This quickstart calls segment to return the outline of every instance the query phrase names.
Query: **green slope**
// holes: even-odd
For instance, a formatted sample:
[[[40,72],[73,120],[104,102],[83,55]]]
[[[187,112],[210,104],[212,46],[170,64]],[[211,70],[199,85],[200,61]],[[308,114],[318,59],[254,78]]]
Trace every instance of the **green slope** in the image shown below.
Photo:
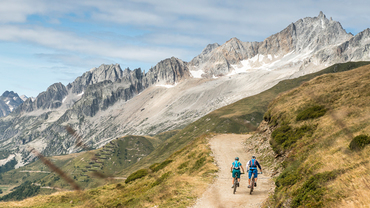
[[[160,138],[156,138],[139,136],[126,136],[112,141],[99,149],[86,152],[77,153],[68,155],[56,156],[48,158],[51,162],[74,179],[81,188],[90,188],[105,184],[107,182],[92,174],[96,171],[107,177],[116,175],[121,170],[135,163],[150,153],[154,150],[154,146],[161,142]],[[3,173],[0,180],[0,187],[7,189],[3,194],[9,194],[9,188],[20,185],[28,181],[30,181],[40,185],[42,187],[46,186],[64,189],[70,189],[70,185],[59,177],[56,173],[51,172],[40,160],[20,168]],[[166,137],[166,133],[161,136]],[[173,131],[168,136],[173,134]]]
[[[345,73],[331,74],[318,77],[306,83],[295,89],[281,95],[272,102],[265,117],[272,132],[270,143],[274,151],[283,161],[282,165],[285,170],[277,177],[275,192],[266,207],[367,207],[370,203],[369,195],[370,190],[370,79],[370,64]]]

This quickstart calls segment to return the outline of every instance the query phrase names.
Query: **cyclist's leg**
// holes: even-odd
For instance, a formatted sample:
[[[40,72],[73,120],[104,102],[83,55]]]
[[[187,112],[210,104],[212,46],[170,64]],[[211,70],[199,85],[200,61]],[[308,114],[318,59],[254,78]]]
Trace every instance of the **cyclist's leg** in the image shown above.
[[[258,173],[257,168],[254,172],[255,182],[257,185]]]
[[[240,178],[241,174],[240,169],[238,172],[238,178],[237,176],[238,182],[239,184],[240,182],[241,176]]]
[[[233,178],[232,182],[232,186],[234,186],[235,178],[235,173],[236,175],[235,170],[233,170],[232,173],[232,178]]]
[[[248,184],[250,185],[251,184],[251,180],[252,172],[250,169],[248,172],[248,176],[249,180],[248,178]]]

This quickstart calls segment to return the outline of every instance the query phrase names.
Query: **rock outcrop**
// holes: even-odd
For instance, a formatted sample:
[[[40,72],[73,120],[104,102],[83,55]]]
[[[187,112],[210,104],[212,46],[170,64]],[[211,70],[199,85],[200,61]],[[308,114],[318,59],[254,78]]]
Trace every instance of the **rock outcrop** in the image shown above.
[[[163,60],[159,62],[156,66],[152,68],[145,74],[145,78],[144,83],[145,87],[149,87],[149,86],[157,84],[162,85],[173,85],[190,76],[189,71],[187,65],[187,63],[181,60],[174,57],[171,57],[173,58]]]
[[[18,95],[19,94],[12,92],[14,91],[5,91],[0,97],[0,117],[3,117],[8,115],[12,112],[20,105],[24,102]]]
[[[197,74],[208,78],[227,75],[235,71],[240,72],[257,69],[278,70],[292,66],[292,60],[297,69],[301,70],[318,64],[329,65],[339,62],[366,60],[370,58],[369,53],[367,53],[370,35],[368,29],[354,36],[343,29],[340,23],[331,19],[327,19],[321,11],[318,16],[313,18],[309,17],[301,19],[291,24],[282,31],[271,36],[260,42],[243,42],[236,38],[231,39],[221,46],[217,44],[210,45],[205,48],[201,54],[189,62],[189,68],[192,74]]]

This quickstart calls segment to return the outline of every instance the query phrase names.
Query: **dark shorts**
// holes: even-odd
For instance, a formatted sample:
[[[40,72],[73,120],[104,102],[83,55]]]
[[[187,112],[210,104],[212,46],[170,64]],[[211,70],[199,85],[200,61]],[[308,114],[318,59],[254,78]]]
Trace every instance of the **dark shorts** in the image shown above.
[[[232,173],[232,177],[235,178],[236,173],[238,173],[237,179],[238,177],[239,179],[241,174],[239,173],[241,173],[239,168],[239,170],[233,169]]]
[[[250,169],[248,172],[248,176],[250,180],[253,172],[254,175],[254,178],[257,178],[258,176],[258,174],[257,169]]]

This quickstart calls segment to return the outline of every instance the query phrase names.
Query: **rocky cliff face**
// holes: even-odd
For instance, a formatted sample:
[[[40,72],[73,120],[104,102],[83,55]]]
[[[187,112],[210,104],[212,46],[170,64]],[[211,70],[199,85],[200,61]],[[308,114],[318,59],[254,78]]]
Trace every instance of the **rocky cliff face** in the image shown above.
[[[338,62],[367,60],[370,56],[367,52],[369,41],[369,31],[368,29],[358,34],[354,37],[343,29],[340,23],[331,19],[327,19],[321,11],[318,16],[313,18],[309,17],[296,21],[280,32],[273,35],[260,42],[243,42],[235,38],[231,39],[221,46],[215,45],[207,46],[202,53],[191,61],[188,66],[193,77],[200,76],[205,77],[224,76],[230,74],[262,69],[273,70],[283,69],[295,65],[296,70],[302,70],[319,65],[330,65]]]
[[[116,65],[102,65],[97,68],[94,68],[84,74],[76,79],[76,80],[68,85],[67,86],[68,89],[72,89],[72,93],[78,93],[76,94],[82,93],[87,86],[95,84],[104,81],[109,80],[113,82],[115,82],[123,77],[124,74],[122,70],[118,64],[114,64]]]
[[[166,59],[160,62],[154,67],[149,70],[145,75],[144,85],[146,87],[157,84],[162,85],[173,85],[179,82],[184,79],[189,78],[190,74],[187,65],[187,63],[181,60],[173,57],[169,59]]]
[[[19,94],[12,92],[14,91],[5,91],[0,97],[0,117],[6,116],[11,113],[15,109],[24,102],[18,95]]]
[[[187,67],[187,63],[173,57],[160,62],[145,74],[140,69],[130,70],[129,68],[122,70],[118,64],[114,65],[102,65],[85,73],[74,81],[66,86],[60,83],[53,84],[46,91],[41,93],[34,99],[28,99],[16,109],[14,114],[5,118],[0,120],[0,142],[2,142],[0,149],[5,148],[17,149],[16,154],[21,155],[23,159],[21,163],[26,163],[32,160],[33,158],[26,149],[28,145],[36,148],[48,155],[65,154],[75,150],[74,143],[76,139],[68,135],[64,128],[65,125],[71,125],[82,131],[87,132],[84,136],[95,135],[96,131],[100,131],[98,126],[92,126],[91,121],[99,112],[103,112],[118,102],[127,102],[147,88],[156,85],[173,85],[189,77],[189,71]],[[102,138],[93,138],[91,145],[93,146],[95,142],[100,142]],[[104,123],[109,125],[117,128],[114,124]],[[115,136],[114,131],[109,136]]]

